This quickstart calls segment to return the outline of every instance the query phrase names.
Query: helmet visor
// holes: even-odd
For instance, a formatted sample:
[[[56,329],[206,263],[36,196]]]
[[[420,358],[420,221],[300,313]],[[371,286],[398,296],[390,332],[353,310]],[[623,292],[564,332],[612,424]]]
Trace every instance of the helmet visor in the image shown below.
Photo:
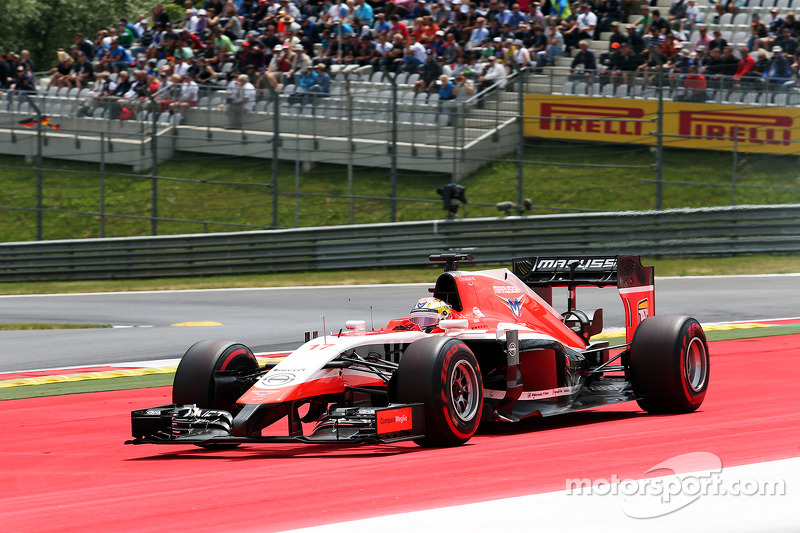
[[[430,310],[419,309],[421,310],[415,310],[410,313],[409,320],[413,323],[423,328],[438,324],[440,317],[438,312]]]

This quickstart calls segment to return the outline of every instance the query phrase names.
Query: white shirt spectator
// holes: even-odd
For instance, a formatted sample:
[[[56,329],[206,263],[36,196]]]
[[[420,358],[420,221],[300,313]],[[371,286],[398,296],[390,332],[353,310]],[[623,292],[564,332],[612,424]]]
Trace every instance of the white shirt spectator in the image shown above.
[[[181,89],[181,101],[189,103],[190,102],[195,103],[198,101],[199,91],[199,87],[195,81],[191,80],[188,83],[186,82],[183,83]]]
[[[245,110],[249,111],[253,111],[256,101],[256,90],[253,84],[248,81],[242,85],[235,84],[233,90],[234,91],[233,102],[242,103]]]
[[[686,20],[685,27],[689,28],[693,27],[696,23],[701,21],[699,8],[695,4],[694,0],[689,0],[687,4],[686,11]]]
[[[190,31],[188,32],[195,33],[199,19],[198,15],[193,15],[186,19],[183,26],[185,30]]]
[[[188,71],[190,67],[190,64],[184,59],[182,62],[175,67],[174,72],[175,74],[179,74],[182,77],[187,74]]]
[[[422,44],[418,42],[414,42],[413,44],[409,46],[410,51],[413,56],[421,62],[424,63],[427,58],[427,52],[425,48]]]
[[[498,61],[491,61],[488,69],[483,77],[486,80],[490,80],[494,82],[499,82],[499,87],[504,88],[506,84],[506,77],[507,79],[506,71],[503,65]]]
[[[146,18],[142,15],[139,15],[139,19],[138,20],[134,25],[140,36],[142,35],[145,30],[145,29],[149,28],[149,23]]]
[[[582,12],[577,16],[576,21],[579,30],[583,30],[584,31],[592,27],[595,27],[597,23],[597,17],[591,10]]]
[[[375,48],[377,52],[381,57],[385,57],[387,53],[393,49],[393,44],[387,40],[388,41],[382,42],[378,42]]]
[[[522,45],[519,49],[514,52],[514,59],[520,67],[528,66],[531,60],[531,56],[529,50]]]

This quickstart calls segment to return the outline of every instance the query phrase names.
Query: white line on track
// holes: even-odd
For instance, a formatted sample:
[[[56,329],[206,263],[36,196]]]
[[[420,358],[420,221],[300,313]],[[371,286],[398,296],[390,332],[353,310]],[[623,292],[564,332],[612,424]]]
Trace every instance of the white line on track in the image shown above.
[[[280,287],[260,287],[236,288],[192,289],[156,290],[144,291],[127,291],[105,292],[77,293],[34,294],[14,295],[0,295],[0,298],[50,297],[88,296],[130,294],[144,294],[196,293],[211,292],[231,292],[254,291],[263,291],[325,289],[340,289],[344,288],[351,289],[371,288],[404,287],[432,286],[433,282],[429,283],[408,283],[386,284],[342,285],[302,286]]]
[[[797,509],[797,495],[800,491],[800,457],[790,459],[725,468],[717,474],[723,487],[728,487],[728,493],[723,495],[716,491],[703,491],[694,498],[684,493],[668,498],[663,495],[645,498],[627,496],[610,486],[608,494],[576,495],[561,491],[372,518],[291,531],[297,533],[350,533],[354,531],[378,531],[388,533],[415,531],[424,532],[440,532],[543,531],[549,533],[588,531],[671,533],[678,531],[734,533],[768,532],[777,533],[800,532],[800,514]],[[706,472],[653,478],[689,490],[689,479],[703,479],[712,474]],[[755,486],[763,481],[764,485],[784,483],[783,495],[748,495],[747,485]],[[628,514],[660,514],[672,509],[669,513],[649,518],[633,518]],[[731,487],[740,487],[734,494]]]

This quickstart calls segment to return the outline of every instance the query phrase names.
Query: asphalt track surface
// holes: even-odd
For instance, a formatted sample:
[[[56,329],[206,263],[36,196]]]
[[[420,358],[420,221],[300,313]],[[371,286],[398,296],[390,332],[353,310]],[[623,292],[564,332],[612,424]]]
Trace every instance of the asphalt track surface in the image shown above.
[[[161,359],[180,357],[192,343],[205,338],[225,338],[245,343],[255,351],[277,351],[295,348],[303,341],[305,331],[338,331],[348,319],[365,320],[368,327],[385,325],[390,319],[405,316],[417,300],[428,295],[426,284],[368,286],[222,290],[26,296],[0,296],[0,323],[79,323],[121,326],[112,329],[0,331],[0,372]],[[674,278],[656,278],[656,313],[694,316],[702,323],[792,317],[800,315],[800,274],[794,275]],[[589,311],[603,307],[606,327],[623,326],[622,306],[616,290],[587,288],[578,291],[578,308]],[[554,306],[564,311],[566,295],[555,290]],[[174,327],[178,324],[213,322],[218,326]]]
[[[580,496],[566,496],[566,504],[554,509],[547,498],[491,516],[497,500],[564,490],[567,478],[643,478],[652,467],[681,454],[701,452],[718,456],[725,469],[760,462],[800,457],[800,387],[799,335],[711,343],[712,366],[709,392],[700,411],[687,415],[657,416],[644,414],[632,403],[519,424],[484,426],[467,445],[453,449],[422,449],[411,443],[347,448],[305,445],[257,445],[226,451],[211,451],[185,446],[125,446],[131,409],[170,403],[170,387],[11,401],[0,404],[0,458],[2,530],[18,532],[197,531],[277,531],[486,501],[480,524],[452,511],[446,524],[414,523],[417,531],[492,531],[491,522],[516,531],[536,531],[538,516],[556,516],[556,526],[543,531],[681,531],[800,531],[800,516],[796,511],[799,477],[789,480],[785,496],[777,496],[762,511],[751,506],[744,522],[741,513],[708,515],[702,527],[683,508],[662,517],[641,520],[622,515],[616,500],[604,499],[588,513]],[[733,501],[740,512],[761,500],[743,497]],[[391,531],[408,531],[407,526],[395,524]]]

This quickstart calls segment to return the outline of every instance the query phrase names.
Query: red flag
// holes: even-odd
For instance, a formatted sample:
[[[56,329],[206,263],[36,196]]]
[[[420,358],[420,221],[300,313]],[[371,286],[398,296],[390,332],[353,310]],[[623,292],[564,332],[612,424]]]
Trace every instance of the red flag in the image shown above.
[[[29,127],[33,126],[37,124],[37,121],[35,117],[31,117],[31,118],[19,121],[20,126]]]

